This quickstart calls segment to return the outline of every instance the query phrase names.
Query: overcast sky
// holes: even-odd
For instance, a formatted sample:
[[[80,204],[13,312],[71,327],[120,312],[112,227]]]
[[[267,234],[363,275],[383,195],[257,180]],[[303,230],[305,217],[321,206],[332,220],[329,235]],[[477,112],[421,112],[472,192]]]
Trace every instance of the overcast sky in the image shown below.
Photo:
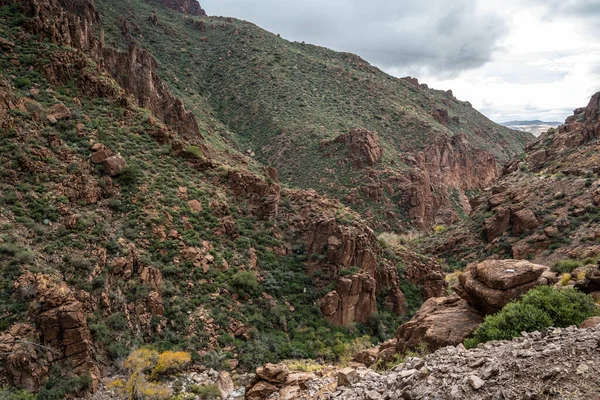
[[[469,101],[479,110],[495,121],[535,119],[563,121],[577,107],[585,106],[592,94],[600,88],[600,0],[326,0],[200,0],[209,15],[231,16],[250,21],[289,40],[303,41],[357,54],[391,74],[400,77],[410,75],[437,89],[451,89],[459,99]]]

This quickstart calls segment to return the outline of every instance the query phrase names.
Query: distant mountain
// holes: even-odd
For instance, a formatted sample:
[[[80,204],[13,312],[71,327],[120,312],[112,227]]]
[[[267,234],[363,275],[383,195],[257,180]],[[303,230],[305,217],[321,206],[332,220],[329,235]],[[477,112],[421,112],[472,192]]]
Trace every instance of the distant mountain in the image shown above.
[[[510,121],[501,124],[509,128],[522,131],[531,133],[537,137],[551,128],[561,125],[561,122],[555,121],[549,122],[538,120],[532,120],[528,121]]]

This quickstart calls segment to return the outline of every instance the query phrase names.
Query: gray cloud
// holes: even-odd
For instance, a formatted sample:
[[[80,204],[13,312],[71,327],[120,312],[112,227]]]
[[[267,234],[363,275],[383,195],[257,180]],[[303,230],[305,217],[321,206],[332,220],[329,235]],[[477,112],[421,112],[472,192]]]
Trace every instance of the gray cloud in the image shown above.
[[[431,0],[427,1],[407,0],[374,0],[367,2],[355,0],[307,0],[303,1],[265,0],[202,0],[202,4],[209,14],[231,16],[251,21],[290,40],[303,41],[357,54],[385,69],[395,68],[443,77],[452,77],[463,71],[479,67],[488,61],[498,42],[507,32],[504,21],[494,14],[478,12],[475,0]]]

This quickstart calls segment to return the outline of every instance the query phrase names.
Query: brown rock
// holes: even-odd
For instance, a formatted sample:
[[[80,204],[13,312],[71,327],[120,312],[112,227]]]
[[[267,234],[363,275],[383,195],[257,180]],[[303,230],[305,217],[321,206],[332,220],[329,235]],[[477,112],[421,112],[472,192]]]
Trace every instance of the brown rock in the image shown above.
[[[268,363],[262,367],[257,368],[256,373],[256,377],[262,380],[277,384],[285,383],[290,373],[288,367],[284,364],[272,364]]]
[[[484,222],[484,231],[488,242],[492,242],[496,238],[500,236],[509,228],[510,224],[510,210],[501,207],[495,210],[495,214]]]
[[[367,322],[370,316],[377,310],[376,299],[376,290],[375,279],[366,273],[362,273],[346,277],[339,278],[337,283],[336,290],[330,293],[324,297],[321,303],[321,308],[323,313],[331,323],[340,326],[347,326],[354,322],[362,323]],[[333,314],[330,312],[335,308]],[[334,303],[337,298],[337,304]]]
[[[583,329],[590,328],[595,326],[600,325],[600,316],[595,316],[597,317],[592,317],[586,320],[579,325],[579,329]]]
[[[492,289],[507,290],[526,283],[537,280],[541,276],[543,272],[547,271],[548,267],[531,263],[523,260],[486,260],[476,265],[476,278]]]
[[[200,213],[203,209],[202,205],[200,202],[200,201],[193,199],[195,200],[192,200],[188,201],[188,205],[192,211],[196,213]]]
[[[360,379],[356,370],[353,368],[348,367],[343,369],[338,372],[337,379],[338,386],[342,387],[343,386],[350,386],[358,382]]]
[[[224,399],[228,398],[235,390],[235,386],[230,374],[225,371],[221,371],[218,376],[217,383],[218,388],[221,394],[221,397]]]
[[[99,164],[103,163],[106,159],[112,156],[114,154],[108,148],[104,147],[101,147],[103,148],[98,149],[92,154],[90,158],[91,162],[95,164]]]
[[[116,176],[122,173],[128,166],[128,165],[124,158],[120,154],[116,154],[104,160],[102,163],[104,170],[108,175],[112,176]]]
[[[245,400],[263,400],[267,398],[274,393],[278,392],[278,388],[275,386],[267,382],[260,381],[253,386],[246,394]]]
[[[451,297],[434,298],[427,300],[411,320],[400,327],[396,333],[397,345],[397,351],[403,353],[424,343],[431,350],[450,345],[457,345],[463,342],[484,320],[475,309],[454,293]]]
[[[499,311],[508,303],[519,298],[533,287],[540,285],[547,284],[548,280],[541,275],[550,268],[544,266],[533,264],[523,260],[487,260],[481,263],[469,265],[459,277],[460,284],[455,288],[456,292],[473,306],[485,314],[491,314]]]
[[[379,356],[380,350],[378,346],[373,348],[361,351],[354,356],[353,361],[357,362],[369,367],[377,362]]]
[[[382,155],[382,150],[379,144],[379,140],[377,134],[368,130],[354,129],[350,133],[344,134],[336,138],[333,142],[336,143],[342,143],[348,146],[350,149],[349,159],[353,161],[358,168],[364,163],[371,166],[376,164],[380,159]],[[327,146],[329,144],[324,142],[323,146]]]
[[[534,212],[528,209],[524,209],[514,212],[512,216],[513,231],[515,235],[518,235],[524,233],[537,228],[540,224]]]
[[[62,103],[57,103],[49,108],[47,111],[47,117],[50,122],[57,121],[64,119],[70,118],[72,115],[71,110]],[[49,118],[53,117],[52,120]]]

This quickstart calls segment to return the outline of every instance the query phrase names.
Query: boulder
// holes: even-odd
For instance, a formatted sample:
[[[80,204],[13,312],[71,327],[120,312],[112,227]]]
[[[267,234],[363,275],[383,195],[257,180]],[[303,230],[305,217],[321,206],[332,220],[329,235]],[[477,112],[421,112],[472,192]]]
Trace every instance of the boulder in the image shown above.
[[[523,209],[512,213],[513,234],[518,235],[524,233],[537,228],[540,224],[534,212],[528,209]]]
[[[451,297],[432,298],[426,301],[421,308],[410,321],[402,325],[396,333],[397,344],[396,348],[398,352],[404,353],[423,344],[427,345],[429,349],[433,350],[442,347],[462,343],[484,320],[475,309],[454,293]]]
[[[248,400],[263,400],[267,398],[274,393],[278,392],[278,388],[268,382],[260,381],[247,391],[245,399]]]
[[[348,367],[343,369],[338,372],[337,378],[337,382],[338,386],[350,386],[358,382],[360,378],[356,370],[353,368]]]
[[[217,386],[221,394],[221,398],[225,399],[229,397],[235,390],[235,386],[230,374],[225,371],[220,371],[217,381]]]
[[[550,269],[547,267],[522,260],[487,260],[480,263],[469,265],[459,277],[459,284],[455,288],[456,292],[473,306],[485,314],[491,314],[499,311],[510,302],[517,299],[532,288],[538,285],[548,284],[548,279],[542,275]]]
[[[112,176],[116,176],[122,173],[128,166],[126,160],[119,154],[117,154],[112,156],[105,159],[102,163],[104,170],[108,175]]]
[[[287,379],[290,372],[288,368],[285,364],[273,364],[269,363],[261,367],[257,368],[256,373],[256,378],[272,383],[277,384],[281,384],[285,383]]]
[[[510,224],[510,210],[500,207],[495,210],[495,214],[484,222],[484,230],[486,238],[488,242],[492,242],[496,238],[500,236],[509,228]]]
[[[590,328],[595,326],[600,325],[600,316],[594,316],[596,317],[592,317],[586,320],[579,325],[579,329],[583,329]]]
[[[69,118],[72,116],[71,110],[62,103],[57,103],[49,108],[47,111],[47,118],[51,123],[55,123],[58,121]]]

